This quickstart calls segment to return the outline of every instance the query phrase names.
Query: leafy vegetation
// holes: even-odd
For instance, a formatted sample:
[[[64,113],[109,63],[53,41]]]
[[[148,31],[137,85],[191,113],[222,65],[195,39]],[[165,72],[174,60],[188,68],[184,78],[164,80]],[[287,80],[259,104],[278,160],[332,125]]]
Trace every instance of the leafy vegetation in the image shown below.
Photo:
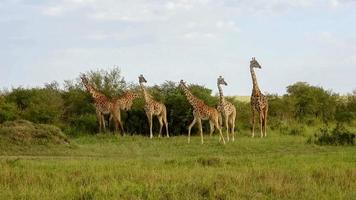
[[[168,81],[148,88],[154,98],[165,103],[169,122],[170,134],[177,137],[148,140],[145,136],[148,132],[147,120],[143,108],[143,99],[136,100],[129,112],[121,112],[126,132],[132,135],[123,137],[111,134],[96,134],[98,130],[94,107],[90,96],[84,89],[79,78],[65,82],[63,87],[54,82],[39,88],[14,88],[9,91],[1,91],[0,99],[0,199],[351,199],[356,196],[356,171],[355,166],[356,160],[354,142],[356,122],[356,91],[346,96],[342,96],[322,88],[299,82],[287,87],[287,93],[282,96],[268,94],[269,104],[268,137],[263,139],[249,138],[251,111],[248,98],[227,97],[237,108],[236,130],[237,140],[224,145],[218,144],[218,137],[206,137],[204,146],[200,145],[198,137],[193,137],[191,144],[187,144],[185,134],[192,119],[192,109],[175,82]],[[139,90],[136,84],[126,82],[118,67],[108,71],[99,70],[86,73],[91,83],[102,92],[110,97],[121,95],[124,90]],[[193,83],[190,87],[193,93],[211,106],[216,106],[219,97],[212,95],[212,90]],[[158,122],[154,120],[154,131],[158,131]],[[311,145],[306,143],[307,138],[310,143],[322,145]],[[209,129],[206,121],[203,128]]]
[[[50,124],[60,127],[67,135],[74,136],[85,134],[94,134],[98,132],[94,106],[91,97],[84,89],[78,75],[77,79],[65,82],[62,88],[58,83],[50,83],[41,88],[15,88],[10,91],[3,91],[0,100],[0,123],[18,119],[24,119],[35,123]],[[287,87],[287,92],[284,96],[268,95],[269,101],[269,115],[268,122],[270,130],[279,130],[282,134],[299,135],[304,135],[311,127],[317,129],[326,125],[335,126],[338,122],[350,127],[354,127],[356,116],[356,91],[346,96],[341,96],[337,94],[303,82],[299,82]],[[192,121],[192,110],[186,99],[176,83],[171,81],[167,81],[160,85],[156,85],[147,88],[157,101],[164,102],[167,107],[167,113],[171,135],[181,135],[186,133],[188,124]],[[110,97],[119,96],[126,90],[130,89],[139,91],[138,84],[127,83],[118,68],[114,68],[108,71],[100,70],[87,72],[90,82],[99,90]],[[127,112],[121,112],[126,132],[132,135],[148,133],[147,119],[143,109],[143,99],[139,99],[134,102],[131,110]],[[252,115],[248,98],[226,97],[237,107],[236,131],[241,132],[251,129],[250,119]],[[211,106],[217,106],[218,97],[212,95],[212,90],[199,85],[192,84],[190,87],[193,93]],[[154,120],[154,131],[158,132],[158,121]],[[204,130],[209,129],[208,123],[204,121]]]
[[[330,132],[329,132],[328,128],[324,128],[320,129],[320,132],[314,135],[308,139],[308,142],[320,145],[354,145],[354,139],[356,135],[348,130],[343,126],[339,124]]]

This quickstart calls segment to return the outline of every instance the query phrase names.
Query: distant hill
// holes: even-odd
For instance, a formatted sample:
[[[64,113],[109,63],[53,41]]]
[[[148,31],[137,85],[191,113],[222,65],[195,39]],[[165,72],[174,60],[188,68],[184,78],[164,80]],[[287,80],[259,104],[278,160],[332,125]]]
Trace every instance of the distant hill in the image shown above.
[[[250,102],[250,96],[235,96],[235,99],[242,102]]]

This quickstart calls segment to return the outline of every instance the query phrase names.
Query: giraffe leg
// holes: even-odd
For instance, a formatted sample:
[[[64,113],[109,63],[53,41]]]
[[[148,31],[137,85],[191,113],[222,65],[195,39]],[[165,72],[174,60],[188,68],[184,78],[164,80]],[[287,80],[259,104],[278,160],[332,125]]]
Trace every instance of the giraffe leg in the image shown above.
[[[116,117],[112,117],[111,113],[110,116],[109,121],[109,125],[108,125],[110,129],[111,121],[114,120],[114,135],[118,130],[118,121]]]
[[[159,124],[160,124],[159,133],[159,137],[161,137],[162,130],[163,126],[163,117],[162,116],[158,116]]]
[[[108,124],[109,130],[111,127],[111,123],[113,119],[113,115],[111,114],[110,113],[109,118]],[[115,124],[113,125],[115,126]],[[115,128],[117,127],[113,127]],[[114,121],[114,123],[115,123],[115,122]],[[116,131],[116,130],[115,129],[115,131]]]
[[[223,144],[225,144],[225,140],[223,136],[222,131],[219,125],[218,120],[217,118],[216,120],[214,120],[215,127],[218,129],[220,136],[219,142],[220,141],[221,141],[222,138]]]
[[[121,111],[118,111],[117,114],[118,123],[120,126],[121,131],[123,136],[125,136],[125,131],[122,123],[121,116]]]
[[[260,136],[262,139],[263,135],[263,113],[262,112],[264,111],[261,111],[259,115],[260,119]]]
[[[227,137],[227,141],[228,143],[230,139],[229,138],[229,127],[228,120],[229,120],[227,115],[225,115],[225,121],[226,131]]]
[[[264,137],[267,137],[267,122],[268,112],[268,108],[265,109],[264,118]]]
[[[202,123],[201,119],[196,120],[198,121],[199,128],[200,132],[201,140],[201,144],[203,144],[204,143],[203,138],[203,134]]]
[[[151,113],[147,113],[148,122],[149,122],[150,136],[151,140],[153,138],[152,127],[152,114]]]
[[[191,128],[194,126],[197,120],[197,119],[194,115],[194,118],[191,124],[189,125],[188,130],[188,143],[190,143]]]
[[[104,115],[100,115],[103,117],[101,117],[102,121],[102,124],[104,132],[106,132],[106,127],[105,120],[105,116]]]
[[[221,113],[219,111],[219,124],[222,128],[223,124],[223,118]]]
[[[214,123],[210,121],[209,120],[210,130],[210,137],[212,137],[214,130]]]
[[[169,138],[169,134],[168,123],[166,115],[165,115],[163,119],[165,125],[167,138]]]
[[[233,115],[234,116],[230,117],[229,121],[230,120],[231,127],[232,139],[233,142],[235,139],[235,116]]]
[[[102,117],[100,112],[98,111],[96,111],[96,115],[99,126],[99,132],[102,132]]]
[[[122,133],[123,137],[125,134],[121,120],[121,112],[118,110],[116,113],[115,111],[110,115],[111,116],[109,117],[114,119],[115,131],[116,132],[118,132],[120,126],[120,129]]]
[[[255,112],[253,108],[252,110],[252,139],[254,137],[255,123]]]

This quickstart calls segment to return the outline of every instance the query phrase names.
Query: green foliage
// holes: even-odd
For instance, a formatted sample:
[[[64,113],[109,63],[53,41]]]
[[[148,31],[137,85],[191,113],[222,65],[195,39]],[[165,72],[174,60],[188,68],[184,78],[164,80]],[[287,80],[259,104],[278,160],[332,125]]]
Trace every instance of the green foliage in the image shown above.
[[[342,125],[341,124],[337,124],[337,125],[331,132],[327,129],[329,128],[324,128],[320,129],[319,133],[314,134],[313,136],[308,139],[308,143],[312,143],[320,145],[354,145],[354,139],[356,135],[348,130]]]
[[[284,123],[282,122],[279,126],[279,132],[283,134],[290,135],[304,135],[306,130],[306,126],[303,124],[302,124],[295,122]]]
[[[225,98],[229,101],[236,107],[237,114],[236,119],[236,129],[251,129],[251,109],[250,102],[236,100],[235,98]]]
[[[6,102],[4,98],[0,97],[0,123],[2,123],[6,121],[9,121],[14,120],[18,118],[18,113],[16,104],[12,102]]]
[[[337,101],[337,96],[328,91],[327,91],[320,87],[310,86],[309,84],[302,82],[297,83],[287,87],[288,97],[290,97],[293,104],[295,108],[294,114],[297,119],[302,120],[306,117],[312,116],[325,122],[333,120],[336,110]]]
[[[63,129],[69,135],[88,134],[94,134],[99,130],[92,98],[83,86],[79,76],[73,81],[65,81],[63,89],[55,82],[47,84],[42,88],[15,88],[8,92],[4,92],[0,99],[0,123],[18,119],[25,119],[37,123],[55,124]],[[323,124],[345,123],[351,126],[356,121],[356,91],[345,97],[341,97],[320,87],[312,86],[306,83],[299,82],[287,87],[287,94],[283,96],[273,95],[268,95],[269,106],[268,127],[272,130],[278,130],[284,134],[291,135],[297,135],[304,134],[306,126],[319,127]],[[165,104],[167,108],[167,115],[170,135],[177,135],[186,134],[189,123],[193,120],[192,109],[177,83],[171,81],[167,81],[162,84],[146,87],[154,99]],[[118,67],[107,70],[93,70],[85,73],[91,84],[100,91],[110,97],[120,96],[122,92],[130,89],[139,91],[140,87],[134,83],[127,84]],[[131,134],[145,134],[149,133],[147,118],[143,108],[145,103],[142,98],[135,100],[131,110],[121,112],[125,131]],[[242,98],[226,97],[228,101],[234,104],[237,110],[236,127],[236,132],[246,132],[251,129],[251,107],[247,97]],[[204,101],[207,105],[215,107],[218,103],[218,97],[212,95],[212,90],[200,85],[193,84],[189,86],[193,94]],[[159,123],[154,117],[154,132],[158,133]],[[205,133],[209,128],[208,122],[204,121],[202,125]],[[198,128],[194,127],[192,133],[196,132]]]
[[[121,70],[117,67],[114,67],[109,70],[92,70],[86,73],[87,78],[88,77],[89,81],[95,88],[103,93],[107,96],[111,98],[120,95],[127,86],[125,81],[121,74]]]
[[[17,111],[20,117],[27,120],[38,123],[58,123],[62,115],[63,107],[63,100],[60,91],[50,88],[31,88],[33,89],[16,88],[10,93],[5,97],[7,102],[17,105]]]

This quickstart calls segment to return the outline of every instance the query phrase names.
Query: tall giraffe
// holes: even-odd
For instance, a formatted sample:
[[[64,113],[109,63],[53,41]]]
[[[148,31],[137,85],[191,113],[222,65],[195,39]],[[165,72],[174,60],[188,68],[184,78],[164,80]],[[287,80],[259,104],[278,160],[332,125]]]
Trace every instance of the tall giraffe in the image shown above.
[[[148,119],[150,131],[150,138],[153,138],[152,125],[153,125],[152,120],[153,116],[157,116],[158,119],[160,124],[159,135],[160,138],[162,130],[164,124],[165,125],[167,137],[169,137],[168,123],[167,119],[167,115],[166,106],[162,103],[155,101],[152,97],[147,91],[144,86],[143,83],[147,83],[146,79],[141,75],[137,78],[139,78],[139,83],[144,97],[145,103],[144,109],[146,113]]]
[[[234,132],[235,127],[236,111],[236,109],[234,105],[230,102],[226,101],[224,95],[223,96],[223,91],[221,85],[223,85],[227,86],[227,84],[223,77],[221,76],[219,76],[217,80],[217,84],[219,92],[219,101],[218,110],[222,115],[224,118],[226,128],[227,132],[227,141],[229,141],[229,124],[231,128],[232,141],[234,141],[235,135],[235,130]]]
[[[255,73],[253,68],[257,68],[261,69],[260,65],[254,57],[253,57],[251,61],[250,62],[250,70],[253,83],[253,87],[251,96],[251,100],[252,120],[252,137],[254,137],[255,121],[255,112],[258,112],[259,116],[260,128],[261,134],[261,138],[267,136],[266,127],[267,123],[268,109],[268,101],[266,96],[262,94],[258,86],[258,85]]]
[[[119,119],[116,112],[114,112],[114,103],[106,96],[94,88],[89,82],[86,76],[82,74],[81,78],[82,82],[84,85],[86,89],[91,95],[94,100],[94,103],[96,111],[96,115],[99,125],[99,132],[102,132],[102,128],[105,132],[106,127],[105,124],[104,114],[109,114],[113,116],[115,124],[115,131],[119,130],[118,129],[118,125],[119,127],[120,125],[122,130],[122,127],[118,120]]]
[[[133,103],[134,102],[132,101],[141,96],[138,92],[129,91],[125,91],[124,94],[112,100],[113,104],[113,108],[117,115],[118,124],[120,124],[121,130],[123,133],[124,135],[124,132],[121,119],[121,110],[126,110],[126,111],[130,110]],[[108,121],[111,121],[113,117],[113,115],[110,115],[110,120]]]
[[[214,108],[206,105],[202,100],[194,96],[190,91],[183,80],[181,80],[179,85],[182,89],[188,101],[191,105],[193,108],[193,114],[194,118],[191,124],[189,125],[188,130],[188,143],[190,143],[190,139],[191,129],[195,124],[197,121],[199,126],[201,138],[201,143],[203,144],[204,143],[203,139],[202,120],[209,120],[210,128],[210,133],[211,135],[214,130],[214,126],[218,129],[220,136],[220,141],[222,140],[224,145],[225,144],[225,140],[222,134],[222,132],[219,123],[219,115],[218,111]]]

